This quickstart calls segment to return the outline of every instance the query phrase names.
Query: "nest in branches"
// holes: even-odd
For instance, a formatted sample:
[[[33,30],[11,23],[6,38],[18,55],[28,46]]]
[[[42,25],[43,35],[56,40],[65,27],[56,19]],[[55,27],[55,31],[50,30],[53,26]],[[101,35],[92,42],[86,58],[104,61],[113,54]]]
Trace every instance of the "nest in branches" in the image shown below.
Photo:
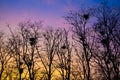
[[[100,31],[101,36],[102,35],[105,35],[105,31]]]
[[[101,40],[102,44],[107,45],[109,44],[109,38],[106,38]]]
[[[37,38],[35,37],[31,37],[30,39],[29,37],[30,44],[31,46],[36,44],[36,42]]]
[[[32,62],[30,60],[28,63],[29,66],[32,66]]]
[[[68,48],[64,45],[60,48],[64,49]]]
[[[22,75],[23,72],[23,68],[20,68],[19,71]]]
[[[82,16],[86,19],[85,20],[89,19],[89,14],[85,14]]]
[[[24,64],[22,63],[24,62],[19,62],[20,65]]]

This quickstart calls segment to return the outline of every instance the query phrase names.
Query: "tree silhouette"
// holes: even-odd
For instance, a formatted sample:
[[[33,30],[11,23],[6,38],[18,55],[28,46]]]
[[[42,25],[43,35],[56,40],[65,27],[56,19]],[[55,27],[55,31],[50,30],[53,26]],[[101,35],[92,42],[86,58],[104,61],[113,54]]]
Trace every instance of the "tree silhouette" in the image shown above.
[[[85,80],[88,79],[86,80],[90,80],[90,62],[92,55],[92,51],[89,44],[88,36],[86,35],[88,35],[88,31],[86,30],[88,30],[87,25],[86,25],[90,15],[88,14],[84,14],[77,12],[71,12],[73,13],[69,13],[71,14],[65,17],[65,18],[72,26],[73,30],[72,30],[74,34],[73,38],[75,42],[76,42],[80,45],[78,46],[81,46],[81,49],[78,50],[83,50],[83,52],[77,54],[78,58],[80,59],[80,63],[82,64],[83,75],[84,75]]]
[[[6,77],[10,76],[11,71],[9,71],[9,68],[8,68],[10,60],[11,60],[11,57],[9,53],[10,53],[10,49],[9,48],[10,44],[7,44],[7,40],[5,43],[5,34],[2,32],[0,32],[0,80],[6,79]],[[7,72],[7,70],[8,70],[8,71]]]
[[[41,22],[32,22],[30,21],[22,22],[18,25],[17,29],[14,30],[8,25],[9,30],[11,34],[9,34],[6,38],[6,35],[1,32],[0,33],[0,80],[7,80],[5,79],[13,80],[11,79],[18,80],[120,80],[120,13],[119,9],[113,8],[109,6],[108,6],[107,2],[105,2],[99,6],[95,8],[85,10],[77,11],[73,11],[69,13],[69,14],[65,16],[66,21],[70,24],[70,30],[66,29],[62,28],[50,27],[41,27]],[[94,20],[91,19],[94,18]]]
[[[97,34],[97,40],[99,44],[97,45],[96,46],[100,45],[98,46],[101,47],[97,49],[95,53],[97,53],[94,55],[96,55],[95,57],[97,61],[97,63],[101,70],[103,75],[106,80],[113,80],[115,78],[116,78],[115,80],[119,80],[119,48],[118,50],[119,46],[120,48],[119,43],[115,37],[119,36],[117,35],[117,31],[115,30],[119,30],[119,23],[120,17],[119,13],[120,14],[119,10],[111,8],[107,6],[107,3],[105,3],[101,5],[103,6],[101,7],[96,9],[96,11],[95,15],[97,19],[97,23],[95,25],[94,29]],[[98,51],[99,49],[99,53]]]

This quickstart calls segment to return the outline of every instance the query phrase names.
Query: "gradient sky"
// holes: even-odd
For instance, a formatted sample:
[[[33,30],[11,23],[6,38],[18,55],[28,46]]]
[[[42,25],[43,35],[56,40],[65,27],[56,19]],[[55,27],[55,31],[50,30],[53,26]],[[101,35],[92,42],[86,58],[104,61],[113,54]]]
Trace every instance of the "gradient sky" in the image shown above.
[[[22,21],[31,20],[35,21],[42,20],[43,22],[43,24],[48,25],[55,26],[53,27],[57,26],[59,27],[64,26],[65,21],[64,20],[62,17],[63,16],[69,12],[71,10],[77,10],[81,8],[89,7],[94,6],[100,3],[101,0],[0,0],[0,30],[5,30],[6,28],[6,24],[9,24],[14,27],[17,26],[18,23]],[[118,7],[120,7],[120,0],[108,0],[113,2],[110,2],[110,3],[113,7],[114,5]]]

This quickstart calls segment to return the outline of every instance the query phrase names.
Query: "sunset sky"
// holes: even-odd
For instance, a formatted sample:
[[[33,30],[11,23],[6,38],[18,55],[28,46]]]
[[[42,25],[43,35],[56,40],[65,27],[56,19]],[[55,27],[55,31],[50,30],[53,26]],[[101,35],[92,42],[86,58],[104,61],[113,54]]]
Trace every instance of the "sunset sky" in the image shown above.
[[[12,28],[13,27],[17,26],[18,23],[22,21],[30,20],[35,21],[42,20],[44,25],[50,25],[54,27],[56,26],[60,27],[65,25],[65,22],[62,16],[66,15],[70,10],[78,10],[82,8],[83,9],[87,7],[91,7],[95,6],[99,4],[101,0],[0,0],[0,31],[6,29],[6,24],[10,24]],[[120,0],[107,0],[109,1],[113,1],[109,3],[111,4],[110,5],[118,7],[120,7]]]

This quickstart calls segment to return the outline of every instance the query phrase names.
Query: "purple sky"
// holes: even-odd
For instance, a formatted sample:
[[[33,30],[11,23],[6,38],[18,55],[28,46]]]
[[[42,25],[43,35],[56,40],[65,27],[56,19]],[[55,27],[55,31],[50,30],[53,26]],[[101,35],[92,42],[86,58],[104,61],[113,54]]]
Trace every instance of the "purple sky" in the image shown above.
[[[36,21],[41,20],[44,22],[42,23],[46,25],[50,25],[54,27],[56,26],[59,27],[66,25],[63,23],[65,23],[64,19],[61,17],[67,14],[70,10],[77,10],[81,8],[89,7],[94,6],[100,3],[101,0],[0,0],[0,30],[5,30],[6,28],[6,24],[9,24],[14,27],[17,26],[18,23],[22,21],[29,20],[34,20],[32,21],[36,20]],[[120,0],[108,0],[113,2],[110,2],[111,5],[116,5],[120,7],[120,5],[117,3],[120,3]]]

